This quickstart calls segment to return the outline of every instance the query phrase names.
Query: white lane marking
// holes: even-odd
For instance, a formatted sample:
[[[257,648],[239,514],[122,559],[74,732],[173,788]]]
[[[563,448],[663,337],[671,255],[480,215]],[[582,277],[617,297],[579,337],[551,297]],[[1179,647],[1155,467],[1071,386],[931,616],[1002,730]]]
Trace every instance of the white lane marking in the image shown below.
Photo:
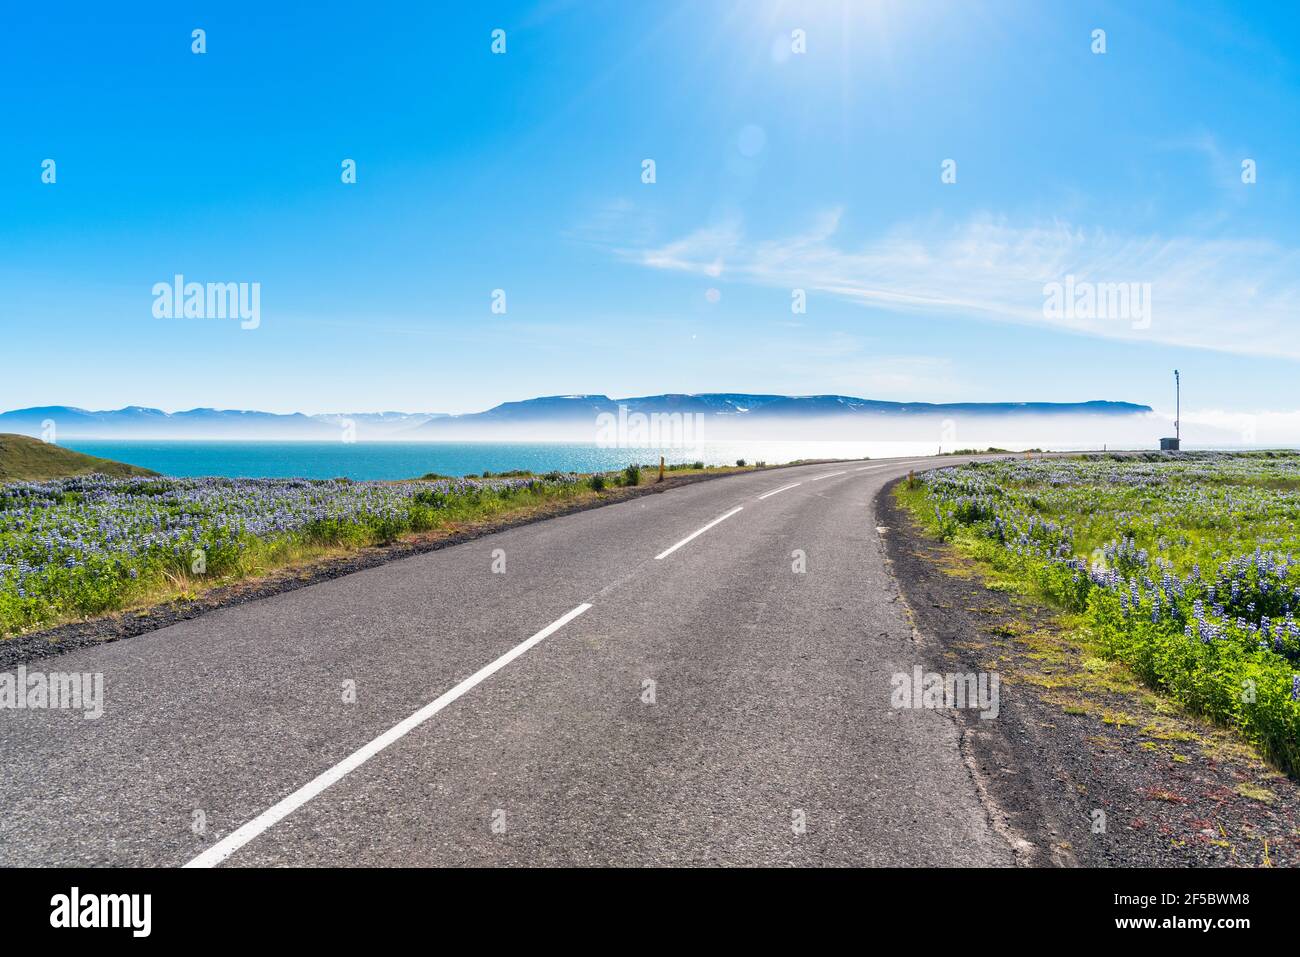
[[[721,522],[742,510],[744,507],[738,507],[719,517],[659,554],[655,556],[655,560],[661,560]]]
[[[591,603],[583,603],[462,681],[442,695],[247,823],[185,865],[189,868],[211,868],[223,862],[235,852],[385,749],[425,722],[479,684],[592,607]]]
[[[837,472],[827,473],[817,476],[808,481],[815,481],[839,475],[846,474],[847,470],[843,470]]]
[[[880,464],[867,466],[854,469],[854,471],[860,471],[876,469],[883,468],[894,463],[886,463],[884,464]],[[908,464],[906,463],[900,463],[903,464]]]
[[[778,493],[795,487],[801,485],[801,482],[796,482],[791,484],[775,489],[760,495],[757,498],[761,500]]]

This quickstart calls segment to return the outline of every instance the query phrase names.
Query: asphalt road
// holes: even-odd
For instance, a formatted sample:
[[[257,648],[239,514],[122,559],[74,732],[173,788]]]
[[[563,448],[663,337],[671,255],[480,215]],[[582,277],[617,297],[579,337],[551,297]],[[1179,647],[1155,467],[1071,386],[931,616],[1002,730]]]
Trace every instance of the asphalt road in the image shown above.
[[[32,663],[30,670],[103,673],[104,715],[92,721],[73,711],[0,710],[0,865],[808,865],[1011,864],[1011,849],[992,827],[958,748],[957,726],[944,711],[893,709],[890,676],[922,663],[886,563],[870,502],[883,484],[927,459],[798,467],[719,479],[519,528],[212,614],[136,637]]]

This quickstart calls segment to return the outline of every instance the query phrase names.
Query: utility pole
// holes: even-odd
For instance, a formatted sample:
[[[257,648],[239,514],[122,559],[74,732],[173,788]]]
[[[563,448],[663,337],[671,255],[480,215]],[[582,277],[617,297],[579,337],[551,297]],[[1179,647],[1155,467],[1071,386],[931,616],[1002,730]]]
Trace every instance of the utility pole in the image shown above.
[[[1160,439],[1160,447],[1162,451],[1179,451],[1181,436],[1181,398],[1179,370],[1175,369],[1174,373],[1175,379],[1176,407],[1174,424],[1175,428],[1175,437],[1164,437]]]
[[[1175,437],[1180,440],[1180,379],[1179,370],[1175,369],[1174,371],[1176,387],[1176,406],[1175,429]]]

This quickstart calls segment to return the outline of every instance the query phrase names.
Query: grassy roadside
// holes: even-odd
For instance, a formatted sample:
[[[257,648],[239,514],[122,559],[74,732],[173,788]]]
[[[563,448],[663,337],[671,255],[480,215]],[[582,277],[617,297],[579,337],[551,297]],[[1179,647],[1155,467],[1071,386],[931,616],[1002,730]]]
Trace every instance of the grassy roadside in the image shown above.
[[[1021,864],[1097,867],[1293,866],[1300,861],[1300,787],[1237,731],[1192,714],[1176,700],[1142,682],[1126,664],[1105,654],[1084,627],[1081,616],[1046,602],[1011,573],[1000,571],[925,529],[889,486],[878,503],[877,521],[887,527],[886,548],[918,636],[922,660],[943,663],[936,670],[964,673],[997,671],[1002,681],[1001,710],[995,722],[957,712],[973,773],[982,775],[992,806],[1036,847]],[[1104,831],[1098,832],[1098,811],[1104,816]]]
[[[1260,549],[1290,544],[1281,533],[1295,504],[1275,491],[1281,478],[1274,462],[1265,471],[1253,463],[1167,463],[1179,469],[1153,473],[1151,465],[1081,462],[1075,465],[1007,466],[926,476],[896,486],[896,499],[922,527],[977,564],[993,589],[1018,593],[1061,613],[1071,643],[1089,659],[1095,679],[1121,683],[1137,679],[1192,714],[1236,731],[1278,767],[1294,775],[1300,770],[1300,704],[1295,699],[1295,671],[1288,559],[1276,559]],[[1088,687],[1084,680],[1075,707],[1086,708]],[[1220,571],[1202,578],[1201,562]],[[1223,489],[1228,506],[1215,497]]]
[[[0,641],[124,613],[138,613],[166,605],[211,605],[210,595],[250,595],[260,583],[318,580],[323,569],[343,567],[359,553],[398,555],[437,547],[517,525],[702,480],[766,468],[763,463],[723,466],[686,463],[666,467],[662,484],[656,466],[630,466],[619,471],[593,474],[508,472],[463,479],[435,476],[404,482],[131,479],[81,478],[48,483],[0,485]]]
[[[525,520],[556,505],[591,502],[614,497],[621,484],[600,492],[582,484],[563,487],[549,485],[506,493],[448,496],[442,507],[425,509],[417,505],[406,519],[391,523],[320,524],[268,538],[245,537],[231,560],[198,571],[182,562],[122,592],[117,601],[103,607],[77,608],[60,620],[41,622],[41,628],[110,611],[135,611],[168,602],[193,600],[210,591],[243,582],[255,581],[277,572],[304,572],[316,565],[365,549],[418,540],[428,541],[459,534],[505,519]]]

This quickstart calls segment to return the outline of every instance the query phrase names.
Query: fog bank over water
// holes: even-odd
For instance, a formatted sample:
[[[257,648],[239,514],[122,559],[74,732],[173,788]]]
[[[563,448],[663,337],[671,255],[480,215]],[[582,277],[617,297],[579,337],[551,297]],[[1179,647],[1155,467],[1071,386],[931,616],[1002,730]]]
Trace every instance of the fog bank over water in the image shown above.
[[[595,442],[592,428],[574,429],[571,421],[525,439],[479,436],[472,440],[412,441],[373,441],[366,438],[286,441],[70,440],[66,444],[75,450],[180,476],[394,480],[418,478],[430,473],[459,476],[522,469],[543,473],[553,470],[583,472],[618,470],[629,464],[681,463],[732,464],[739,460],[777,464],[810,459],[895,458],[994,447],[1016,452],[1034,448],[1061,451],[1158,448],[1158,439],[1173,432],[1169,419],[1151,413],[1143,416],[1062,418],[1057,416],[894,420],[824,422],[812,429],[807,421],[745,437],[753,429],[715,428],[709,422],[691,442],[650,445],[635,441],[603,446]],[[1252,443],[1228,425],[1184,423],[1184,449],[1297,446],[1263,433]]]
[[[851,446],[876,456],[925,454],[974,447],[982,448],[1079,450],[1109,448],[1158,449],[1160,437],[1174,435],[1173,417],[1154,413],[1123,415],[862,415],[833,417],[749,420],[741,417],[679,414],[638,416],[634,413],[622,419],[592,417],[592,421],[540,421],[494,425],[476,423],[473,428],[422,430],[424,437],[444,436],[468,442],[542,442],[591,443],[603,448],[659,448],[668,451],[718,443],[816,443]],[[1182,434],[1184,448],[1300,445],[1300,418],[1187,413],[1183,417]]]

